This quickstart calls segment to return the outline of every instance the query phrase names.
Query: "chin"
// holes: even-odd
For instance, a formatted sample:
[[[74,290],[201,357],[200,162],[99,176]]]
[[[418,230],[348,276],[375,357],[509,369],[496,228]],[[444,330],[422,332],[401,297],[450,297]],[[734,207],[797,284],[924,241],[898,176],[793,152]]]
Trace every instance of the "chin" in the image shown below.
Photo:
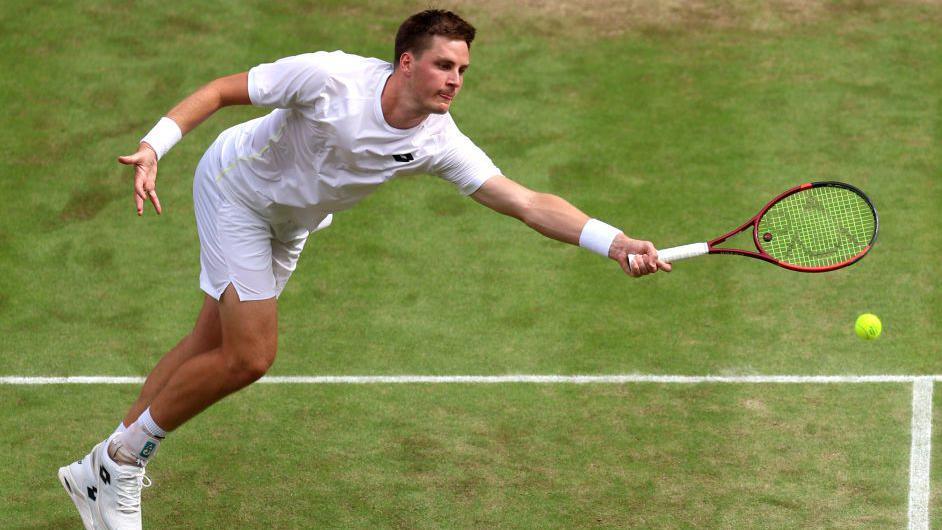
[[[433,101],[430,101],[427,107],[428,112],[436,114],[444,114],[448,112],[453,101],[445,101],[441,99],[436,97]]]

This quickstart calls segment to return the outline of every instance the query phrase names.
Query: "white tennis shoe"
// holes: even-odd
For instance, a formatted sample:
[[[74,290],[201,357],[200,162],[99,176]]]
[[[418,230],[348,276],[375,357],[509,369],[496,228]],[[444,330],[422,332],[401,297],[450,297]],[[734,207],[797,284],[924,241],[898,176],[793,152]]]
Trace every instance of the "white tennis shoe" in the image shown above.
[[[96,445],[88,456],[81,460],[59,470],[59,477],[76,506],[87,530],[138,530],[142,529],[141,506],[141,488],[150,486],[150,480],[146,477],[144,468],[134,465],[123,465],[116,462],[107,454],[110,439]]]
[[[98,510],[95,501],[97,497],[97,478],[91,466],[91,453],[84,458],[58,469],[58,477],[64,488],[69,495],[76,507],[86,530],[101,530],[95,521],[96,517],[92,515]]]

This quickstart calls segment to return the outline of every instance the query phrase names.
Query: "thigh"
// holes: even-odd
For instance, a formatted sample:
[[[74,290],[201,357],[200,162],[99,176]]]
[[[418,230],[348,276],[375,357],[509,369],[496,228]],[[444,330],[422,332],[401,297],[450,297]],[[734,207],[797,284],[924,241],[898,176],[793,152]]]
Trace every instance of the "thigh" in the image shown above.
[[[219,302],[215,299],[208,295],[204,295],[204,302],[190,336],[190,340],[192,341],[191,348],[194,352],[204,352],[221,346],[222,342],[222,331],[220,319]]]
[[[273,362],[277,347],[277,302],[275,298],[243,301],[234,286],[230,285],[220,297],[219,308],[223,344],[222,348],[230,362],[251,364],[260,363],[267,367]]]

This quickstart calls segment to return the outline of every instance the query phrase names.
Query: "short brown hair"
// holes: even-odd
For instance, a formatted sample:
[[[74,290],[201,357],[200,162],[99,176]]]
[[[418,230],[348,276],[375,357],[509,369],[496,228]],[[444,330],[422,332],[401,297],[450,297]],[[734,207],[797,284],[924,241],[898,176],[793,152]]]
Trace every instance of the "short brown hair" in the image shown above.
[[[431,38],[436,35],[447,37],[456,40],[463,40],[467,43],[469,50],[475,35],[475,28],[458,15],[450,11],[434,9],[420,12],[411,16],[402,23],[397,32],[395,43],[395,49],[394,68],[398,68],[399,61],[403,53],[410,52],[417,57],[430,46]]]

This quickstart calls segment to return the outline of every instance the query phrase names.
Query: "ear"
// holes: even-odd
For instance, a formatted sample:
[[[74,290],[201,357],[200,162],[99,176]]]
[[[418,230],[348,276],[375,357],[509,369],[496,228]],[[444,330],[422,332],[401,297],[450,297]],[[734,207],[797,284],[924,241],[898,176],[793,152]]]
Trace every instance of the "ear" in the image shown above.
[[[412,53],[407,51],[402,54],[399,59],[399,69],[407,76],[411,76],[411,71],[414,65],[415,59]]]

